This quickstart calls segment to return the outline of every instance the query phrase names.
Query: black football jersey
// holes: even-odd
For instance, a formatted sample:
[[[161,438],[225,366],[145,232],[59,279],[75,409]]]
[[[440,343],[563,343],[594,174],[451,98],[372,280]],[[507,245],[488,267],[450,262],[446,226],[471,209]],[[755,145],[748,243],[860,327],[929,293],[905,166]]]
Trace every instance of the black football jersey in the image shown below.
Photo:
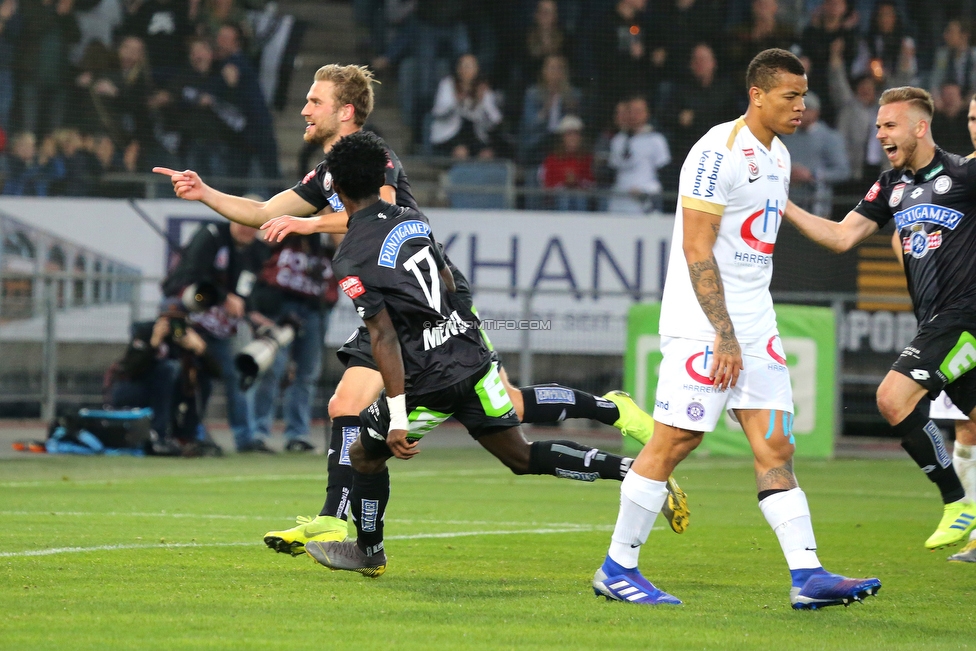
[[[340,212],[345,209],[333,186],[332,177],[325,164],[321,162],[298,183],[292,189],[303,199],[314,206],[318,212],[327,205],[331,206],[334,212]],[[384,184],[396,188],[396,199],[397,205],[411,208],[419,212],[419,208],[414,197],[406,174],[396,154],[384,144],[388,157]]]
[[[381,201],[351,216],[348,231],[334,257],[333,264],[342,290],[352,299],[360,317],[367,320],[386,308],[396,329],[401,348],[408,389],[413,394],[431,393],[456,383],[483,369],[489,360],[490,352],[480,335],[477,321],[470,312],[463,309],[441,280],[438,272],[440,255],[426,217],[416,210]]]
[[[903,171],[891,170],[884,172],[854,210],[883,227],[892,217],[901,237],[905,271],[916,316],[920,325],[927,322],[940,313],[965,311],[971,313],[976,312],[976,160],[964,158],[937,148],[933,161],[913,175]]]

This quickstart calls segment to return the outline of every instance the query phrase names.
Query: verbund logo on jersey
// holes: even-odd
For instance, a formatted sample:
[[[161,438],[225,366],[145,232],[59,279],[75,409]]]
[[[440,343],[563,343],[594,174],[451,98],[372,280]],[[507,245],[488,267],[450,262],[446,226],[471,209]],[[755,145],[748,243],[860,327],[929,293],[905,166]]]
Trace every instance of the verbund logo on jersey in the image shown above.
[[[705,150],[701,155],[698,164],[693,189],[693,195],[700,197],[713,197],[718,175],[719,169],[724,156],[721,152],[714,152],[715,160],[707,177],[703,175],[708,169],[707,162],[709,157],[713,152],[710,150]],[[708,182],[703,195],[702,188],[705,180]]]
[[[736,252],[734,257],[735,263],[753,266],[765,266],[770,264],[775,242],[783,212],[779,207],[778,200],[771,203],[767,200],[765,208],[759,210],[753,213],[744,221],[740,230],[740,235],[747,246],[759,253]]]

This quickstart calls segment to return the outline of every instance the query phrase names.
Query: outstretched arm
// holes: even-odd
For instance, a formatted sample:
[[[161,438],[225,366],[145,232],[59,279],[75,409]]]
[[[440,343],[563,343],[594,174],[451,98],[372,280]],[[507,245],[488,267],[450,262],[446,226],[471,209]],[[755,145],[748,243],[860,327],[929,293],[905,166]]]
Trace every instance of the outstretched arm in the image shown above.
[[[850,211],[840,223],[814,215],[796,205],[792,201],[788,201],[784,215],[804,236],[832,251],[839,253],[846,252],[877,231],[879,227],[877,223],[855,211]]]
[[[418,453],[417,441],[409,442],[407,438],[408,421],[405,406],[405,374],[400,346],[396,331],[387,310],[384,308],[365,321],[371,337],[371,346],[373,355],[384,382],[388,404],[390,408],[390,427],[387,437],[387,443],[390,449],[397,458],[408,459]]]
[[[715,353],[709,375],[713,380],[715,386],[723,390],[735,386],[743,364],[741,350],[736,338],[732,321],[728,312],[721,275],[713,250],[720,228],[721,216],[685,207],[683,211],[683,250],[688,266],[692,286],[700,306],[716,332]]]
[[[281,242],[287,235],[294,234],[306,235],[316,233],[325,233],[337,235],[344,235],[347,231],[348,213],[344,210],[339,212],[329,212],[311,217],[298,217],[288,214],[281,216],[276,216],[264,224],[261,228],[266,231],[264,235],[266,241],[273,242]],[[392,204],[396,204],[396,190],[394,186],[385,185],[380,188],[380,199]]]
[[[259,228],[270,219],[284,215],[312,215],[316,208],[303,199],[292,189],[284,190],[267,201],[263,202],[235,196],[218,191],[204,183],[198,174],[192,170],[178,171],[163,167],[154,167],[153,172],[170,177],[177,197],[187,200],[200,201],[227,219],[248,226]]]

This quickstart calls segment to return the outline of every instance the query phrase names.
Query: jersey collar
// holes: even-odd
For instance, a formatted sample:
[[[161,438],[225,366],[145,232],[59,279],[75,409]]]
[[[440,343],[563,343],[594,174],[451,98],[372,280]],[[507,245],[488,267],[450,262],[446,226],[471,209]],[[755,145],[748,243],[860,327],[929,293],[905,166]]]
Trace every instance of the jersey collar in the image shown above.
[[[945,160],[944,151],[940,148],[936,147],[932,161],[927,165],[916,172],[914,176],[914,181],[916,185],[931,181],[934,177],[945,169]]]
[[[392,205],[381,199],[377,202],[369,206],[358,211],[349,217],[348,223],[351,224],[355,221],[365,221],[370,219],[391,206]]]

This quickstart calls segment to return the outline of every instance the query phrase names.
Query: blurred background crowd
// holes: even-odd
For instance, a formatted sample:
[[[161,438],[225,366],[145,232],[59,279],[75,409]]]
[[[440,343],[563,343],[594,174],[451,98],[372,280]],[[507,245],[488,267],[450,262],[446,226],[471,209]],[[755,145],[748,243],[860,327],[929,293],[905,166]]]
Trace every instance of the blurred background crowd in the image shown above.
[[[381,129],[399,131],[400,155],[423,156],[448,168],[460,161],[510,161],[517,184],[529,189],[520,207],[645,213],[662,207],[662,197],[673,189],[686,151],[712,125],[738,116],[745,110],[744,71],[753,54],[767,47],[783,47],[797,53],[807,67],[811,94],[801,130],[785,140],[794,155],[792,194],[809,207],[829,210],[832,192],[848,183],[853,192],[880,171],[885,159],[873,137],[877,96],[887,87],[910,84],[927,87],[936,99],[935,138],[947,150],[967,155],[972,149],[966,127],[969,101],[976,89],[976,50],[970,34],[976,3],[963,0],[530,0],[352,0],[357,62],[370,65],[385,84],[377,92],[395,96],[397,122]],[[255,0],[0,0],[0,142],[4,195],[123,195],[140,192],[140,186],[99,183],[107,172],[146,173],[154,165],[193,168],[206,177],[277,179],[293,166],[282,162],[277,143],[282,138],[299,139],[298,133],[275,133],[275,122],[286,107],[280,85],[287,85],[288,54],[279,53],[279,75],[262,74],[274,36],[267,16],[281,12],[276,4]],[[298,168],[309,168],[318,152],[305,151]],[[319,3],[326,14],[337,4]]]

